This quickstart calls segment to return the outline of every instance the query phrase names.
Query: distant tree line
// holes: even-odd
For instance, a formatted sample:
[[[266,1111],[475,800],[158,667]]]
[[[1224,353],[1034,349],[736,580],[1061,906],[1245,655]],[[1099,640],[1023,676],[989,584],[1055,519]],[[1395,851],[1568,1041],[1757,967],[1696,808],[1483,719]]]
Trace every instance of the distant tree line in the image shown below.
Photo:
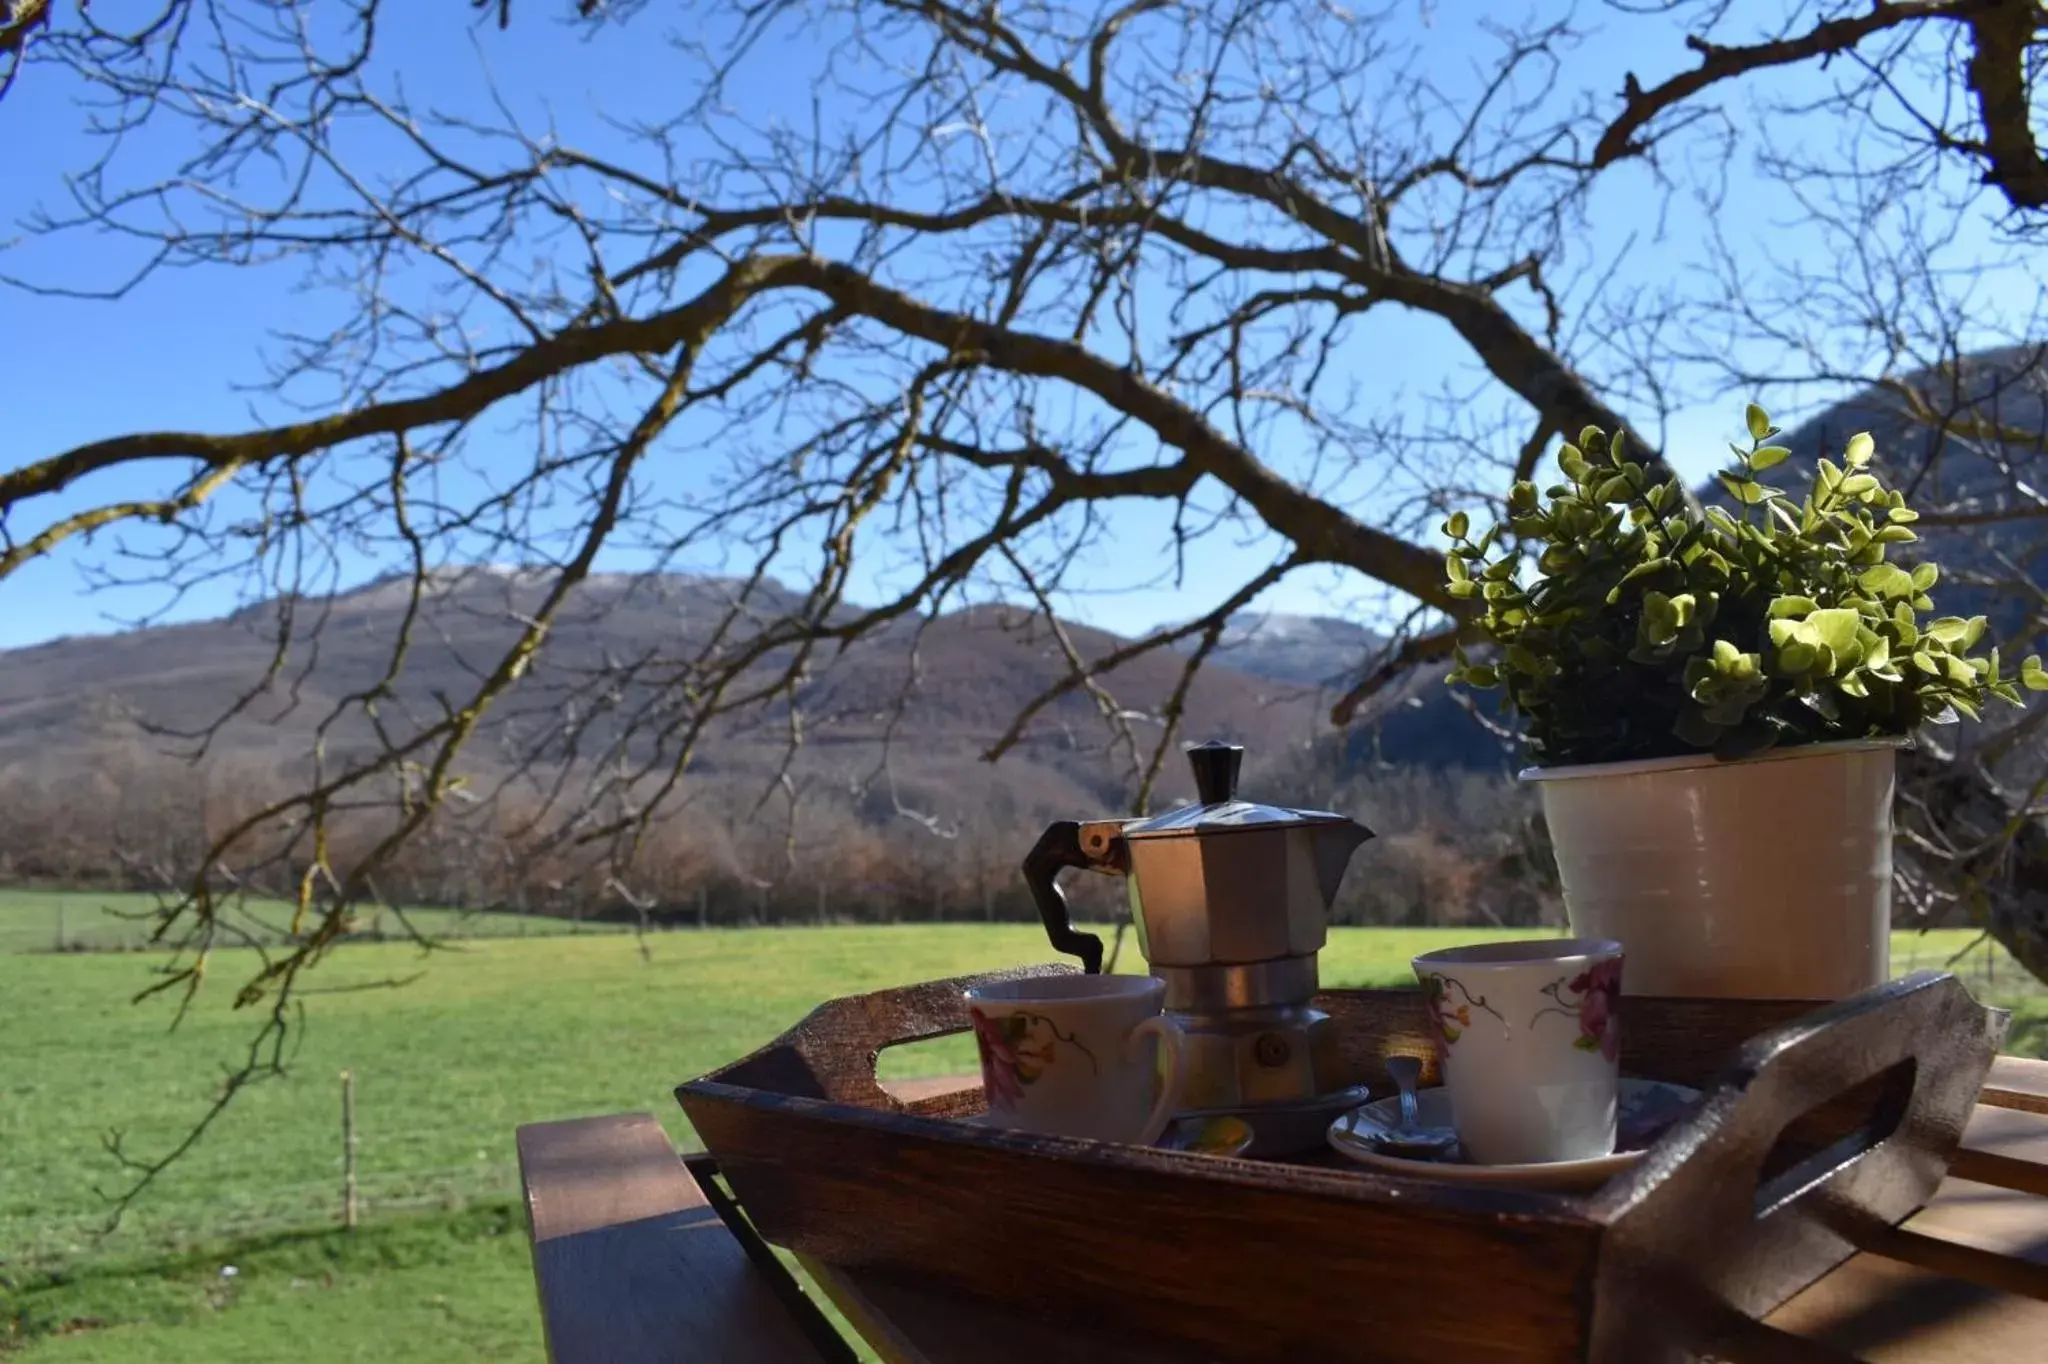
[[[606,859],[583,856],[572,841],[545,835],[538,810],[502,800],[469,811],[452,802],[385,864],[375,889],[387,903],[714,926],[832,922],[1031,921],[1037,916],[1017,866],[1047,818],[1095,812],[1017,809],[999,790],[936,818],[873,814],[849,799],[807,802],[792,819],[768,817],[746,791],[707,780],[706,792],[652,826],[636,857],[630,889],[615,880]],[[1341,778],[1306,759],[1261,773],[1261,795],[1281,802],[1354,812],[1380,835],[1358,853],[1334,915],[1339,923],[1528,925],[1560,919],[1548,852],[1530,794],[1497,776],[1394,768]],[[133,746],[0,769],[0,882],[179,894],[199,872],[220,830],[272,799],[290,778],[241,756],[193,765]],[[304,828],[280,824],[245,866],[213,868],[251,894],[292,901],[314,862]],[[328,859],[351,857],[387,833],[388,810],[372,809],[332,818],[326,830]],[[1103,921],[1122,913],[1123,887],[1111,877],[1076,875],[1069,894],[1082,916]]]

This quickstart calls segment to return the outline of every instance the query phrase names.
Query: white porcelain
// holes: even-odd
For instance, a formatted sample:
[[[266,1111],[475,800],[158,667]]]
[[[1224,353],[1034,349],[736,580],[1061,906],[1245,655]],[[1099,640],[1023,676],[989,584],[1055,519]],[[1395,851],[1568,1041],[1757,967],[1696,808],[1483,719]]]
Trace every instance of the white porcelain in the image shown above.
[[[1587,1159],[1612,1154],[1616,1141],[1619,1022],[1615,1007],[1620,991],[1624,949],[1617,942],[1585,939],[1545,939],[1488,943],[1433,952],[1413,958],[1413,968],[1424,989],[1459,1142],[1474,1164],[1503,1165]]]
[[[1597,1187],[1643,1158],[1644,1148],[1617,1150],[1608,1155],[1577,1160],[1504,1165],[1480,1165],[1456,1160],[1438,1161],[1417,1160],[1387,1154],[1376,1148],[1370,1133],[1398,1123],[1398,1096],[1369,1103],[1340,1117],[1329,1129],[1330,1146],[1354,1162],[1393,1174],[1453,1183],[1555,1190],[1580,1190]],[[1673,1107],[1693,1103],[1699,1096],[1696,1090],[1667,1082],[1623,1077],[1617,1085],[1617,1103],[1621,1125],[1626,1128],[1631,1107],[1661,1109],[1667,1116]],[[1418,1091],[1419,1122],[1425,1125],[1447,1125],[1452,1117],[1449,1090],[1439,1087]]]
[[[1150,976],[1069,975],[1006,981],[970,988],[965,992],[979,1052],[990,1125],[1037,1133],[1149,1145],[1158,1140],[1179,1106],[1185,1078],[1181,1033],[1162,1013],[1165,982]]]
[[[1869,740],[1783,749],[1737,762],[1719,762],[1708,756],[1525,770],[1520,776],[1539,785],[1573,933],[1627,944],[1629,994],[1833,1000],[1857,993],[1888,980],[1894,774],[1898,740]]]

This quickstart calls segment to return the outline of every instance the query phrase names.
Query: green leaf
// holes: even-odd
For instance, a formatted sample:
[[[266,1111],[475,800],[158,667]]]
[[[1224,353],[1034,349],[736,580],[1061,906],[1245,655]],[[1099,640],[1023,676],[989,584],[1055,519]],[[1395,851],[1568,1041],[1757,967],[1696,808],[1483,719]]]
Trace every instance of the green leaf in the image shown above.
[[[1773,445],[1760,448],[1750,457],[1749,464],[1752,471],[1760,472],[1776,466],[1791,456],[1791,450],[1786,447]]]
[[[1669,557],[1658,557],[1639,564],[1629,570],[1621,580],[1621,585],[1640,579],[1676,569],[1677,565]]]
[[[1731,473],[1724,472],[1716,476],[1732,496],[1745,505],[1755,505],[1768,499],[1770,492],[1761,485]]]
[[[2044,669],[2041,658],[2037,655],[2030,655],[2021,662],[2019,673],[2020,683],[2029,690],[2039,692],[2048,691],[2048,669]]]
[[[1804,624],[1811,628],[1818,641],[1839,655],[1855,644],[1860,620],[1859,614],[1852,609],[1835,608],[1815,611],[1806,617]]]
[[[1463,559],[1456,556],[1449,556],[1447,560],[1447,572],[1452,583],[1465,583],[1470,581],[1470,571]]]
[[[1969,622],[1963,618],[1950,616],[1937,619],[1929,623],[1925,630],[1925,634],[1946,645],[1953,646],[1959,644],[1969,631]]]
[[[1691,707],[1682,709],[1672,726],[1672,734],[1686,744],[1702,749],[1710,749],[1720,740],[1724,727],[1708,721],[1702,712]]]
[[[1859,497],[1878,490],[1880,486],[1875,476],[1865,473],[1857,473],[1846,476],[1840,484],[1838,490],[1841,495],[1851,497]]]
[[[1469,516],[1463,511],[1459,511],[1452,514],[1450,518],[1444,523],[1443,530],[1446,535],[1453,539],[1464,539],[1469,531]]]
[[[1907,571],[1893,564],[1880,563],[1859,574],[1857,581],[1865,590],[1887,599],[1900,598],[1910,598],[1917,590],[1912,577]]]
[[[1800,675],[1813,670],[1820,659],[1820,652],[1815,646],[1803,642],[1793,641],[1780,648],[1778,656],[1778,666],[1785,674]]]
[[[1874,441],[1869,432],[1862,432],[1851,436],[1844,449],[1844,461],[1849,467],[1859,469],[1865,467],[1870,461],[1874,453]]]
[[[1478,584],[1468,580],[1450,582],[1447,591],[1447,595],[1454,599],[1464,600],[1474,598],[1478,593]]]
[[[1770,420],[1764,410],[1757,404],[1751,403],[1746,406],[1745,418],[1748,431],[1754,441],[1760,442],[1768,436],[1771,430]]]
[[[1929,562],[1918,565],[1912,572],[1912,583],[1917,592],[1924,593],[1933,587],[1938,580],[1940,571],[1936,564]]]
[[[1808,596],[1788,596],[1775,597],[1768,610],[1768,617],[1774,620],[1789,617],[1804,617],[1819,609],[1819,604]]]

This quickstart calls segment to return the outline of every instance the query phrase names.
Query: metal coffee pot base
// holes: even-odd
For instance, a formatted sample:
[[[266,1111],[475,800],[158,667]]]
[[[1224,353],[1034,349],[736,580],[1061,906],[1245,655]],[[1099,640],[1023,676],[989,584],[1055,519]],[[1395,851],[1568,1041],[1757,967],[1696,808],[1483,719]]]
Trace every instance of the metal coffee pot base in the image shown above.
[[[1182,1099],[1182,1114],[1201,1117],[1229,1116],[1244,1121],[1254,1132],[1248,1157],[1294,1156],[1323,1146],[1329,1124],[1342,1113],[1366,1101],[1364,1087],[1341,1087],[1343,1073],[1331,1018],[1308,1004],[1281,1004],[1262,1007],[1168,1011],[1181,1032],[1186,1079]]]
[[[1182,1056],[1186,1074],[1182,1102],[1188,1109],[1232,1111],[1281,1103],[1303,1102],[1337,1087],[1347,1077],[1337,1053],[1335,1031],[1328,1015],[1305,1003],[1209,1011],[1168,1008],[1182,1038]]]
[[[1249,1159],[1270,1159],[1309,1154],[1327,1149],[1327,1131],[1336,1118],[1370,1100],[1369,1086],[1358,1085],[1305,1100],[1182,1112],[1184,1120],[1230,1116],[1246,1123],[1254,1134],[1250,1145],[1241,1155]]]

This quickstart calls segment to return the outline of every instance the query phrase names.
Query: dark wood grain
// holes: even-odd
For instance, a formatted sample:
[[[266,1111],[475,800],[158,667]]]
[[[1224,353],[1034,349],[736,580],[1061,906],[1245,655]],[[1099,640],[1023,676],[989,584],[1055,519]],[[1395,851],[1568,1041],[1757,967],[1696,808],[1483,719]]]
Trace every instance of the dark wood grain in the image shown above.
[[[1625,999],[1623,1070],[1692,1083],[1709,1091],[1698,1116],[1667,1137],[1636,1170],[1589,1199],[1395,1178],[1360,1169],[1228,1160],[991,1130],[951,1120],[980,1106],[975,1088],[902,1099],[876,1085],[873,1058],[882,1047],[965,1029],[964,981],[943,981],[831,1003],[746,1060],[677,1092],[749,1214],[767,1237],[845,1272],[980,1300],[1068,1326],[1115,1319],[1156,1339],[1232,1361],[1354,1357],[1361,1339],[1384,1361],[1583,1361],[1642,1364],[1696,1357],[1670,1304],[1690,1294],[1703,1321],[1731,1309],[1753,1320],[1855,1252],[1852,1244],[1791,1203],[1758,1219],[1754,1192],[1767,1169],[1796,1168],[1807,1136],[1825,1143],[1879,1100],[1885,1129],[1788,1192],[1825,1191],[1841,1205],[1890,1226],[1931,1195],[1954,1149],[2003,1025],[1952,978],[1926,974],[1817,1011],[1801,1002]],[[1383,1085],[1388,1055],[1417,1054],[1435,1072],[1418,991],[1327,991],[1315,1002],[1333,1017],[1350,1081]]]
[[[517,1137],[545,1340],[554,1364],[823,1364],[852,1356],[823,1352],[761,1269],[750,1260],[683,1166],[653,1115],[623,1114],[520,1127]]]
[[[1744,1317],[1760,1318],[1858,1250],[1850,1231],[1898,1223],[1932,1196],[1958,1143],[2005,1027],[2005,1014],[1981,1007],[1955,977],[1930,971],[1811,1012],[1742,1046],[1707,1090],[1695,1114],[1665,1135],[1639,1164],[1593,1199],[1593,1215],[1607,1225],[1597,1289],[1594,1357],[1638,1364],[1686,1361],[1696,1343],[1674,1338],[1658,1318],[1660,1299],[1680,1281],[1710,1294]],[[1882,1089],[1881,1101],[1834,1143],[1774,1171],[1770,1160],[1789,1128],[1849,1090],[1870,1093]]]
[[[771,1044],[716,1073],[719,1078],[735,1085],[786,1095],[821,1098],[886,1112],[904,1112],[906,1103],[887,1092],[876,1078],[875,1061],[883,1048],[967,1031],[969,1025],[963,990],[975,985],[1008,980],[1077,974],[1071,965],[1043,964],[925,983],[823,1003]]]
[[[1060,1325],[998,1304],[940,1292],[874,1274],[846,1270],[799,1256],[808,1274],[886,1364],[1208,1364],[1202,1353],[1161,1347],[1106,1322],[1087,1328]]]

